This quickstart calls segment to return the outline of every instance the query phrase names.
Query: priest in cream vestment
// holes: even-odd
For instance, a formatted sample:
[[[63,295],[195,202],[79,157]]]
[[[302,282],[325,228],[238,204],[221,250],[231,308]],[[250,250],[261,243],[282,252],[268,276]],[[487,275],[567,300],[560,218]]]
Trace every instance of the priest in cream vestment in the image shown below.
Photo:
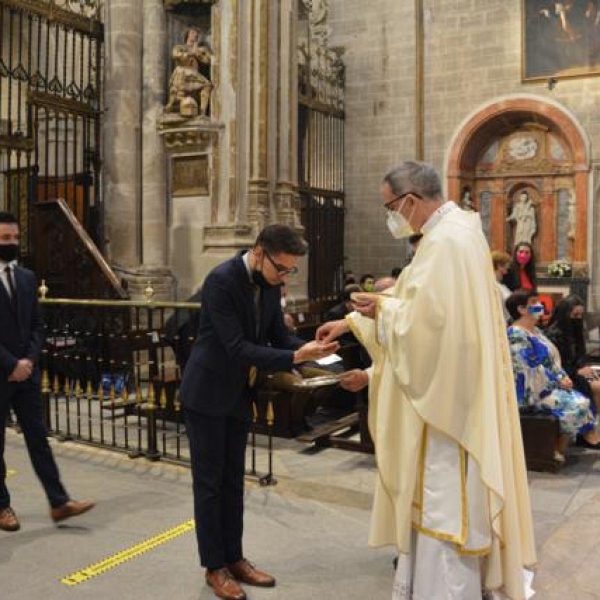
[[[483,589],[514,600],[525,599],[524,567],[534,565],[536,560],[527,480],[511,362],[503,316],[496,290],[489,248],[483,234],[478,213],[462,211],[455,203],[444,201],[438,175],[432,167],[423,163],[407,162],[387,173],[382,185],[383,204],[388,213],[388,226],[393,236],[400,239],[418,230],[424,234],[413,260],[390,290],[383,294],[355,293],[355,310],[343,320],[325,324],[316,332],[319,340],[332,340],[350,329],[370,353],[374,363],[370,371],[349,371],[341,385],[355,391],[369,384],[369,426],[375,444],[378,470],[369,543],[374,546],[395,545],[400,554],[393,597],[417,600],[480,600]]]

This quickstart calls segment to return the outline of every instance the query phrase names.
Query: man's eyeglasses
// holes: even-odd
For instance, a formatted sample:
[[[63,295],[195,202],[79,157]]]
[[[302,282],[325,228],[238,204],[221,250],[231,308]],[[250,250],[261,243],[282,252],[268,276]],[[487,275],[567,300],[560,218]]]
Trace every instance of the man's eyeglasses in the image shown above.
[[[395,203],[403,199],[408,195],[412,195],[422,200],[422,196],[414,192],[410,191],[400,195],[394,198],[388,202],[383,205],[386,210],[390,211],[394,210],[392,207]]]
[[[283,265],[276,263],[267,251],[263,247],[264,254],[275,269],[277,271],[277,275],[281,277],[289,275],[293,275],[297,274],[299,270],[297,266],[289,268]]]

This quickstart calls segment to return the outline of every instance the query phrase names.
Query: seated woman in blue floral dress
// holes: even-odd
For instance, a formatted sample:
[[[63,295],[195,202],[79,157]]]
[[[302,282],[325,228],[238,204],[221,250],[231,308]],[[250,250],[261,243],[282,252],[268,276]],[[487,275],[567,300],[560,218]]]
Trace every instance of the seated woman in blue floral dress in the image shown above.
[[[534,406],[545,412],[555,415],[559,421],[560,436],[555,458],[560,461],[564,461],[564,452],[570,440],[579,435],[586,441],[586,446],[600,450],[600,437],[596,431],[596,419],[590,409],[590,400],[572,387],[573,383],[561,366],[559,353],[555,346],[548,340],[537,326],[538,321],[543,314],[544,309],[534,292],[521,290],[513,293],[506,301],[506,306],[513,321],[508,331],[518,402],[521,407]]]

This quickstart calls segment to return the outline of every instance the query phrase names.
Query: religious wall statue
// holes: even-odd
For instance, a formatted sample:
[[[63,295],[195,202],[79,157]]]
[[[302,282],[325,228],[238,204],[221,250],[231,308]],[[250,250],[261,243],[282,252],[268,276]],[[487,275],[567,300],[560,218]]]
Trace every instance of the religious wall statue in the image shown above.
[[[531,244],[534,237],[537,231],[537,225],[535,207],[526,191],[522,191],[519,195],[519,198],[513,204],[511,213],[507,218],[507,222],[515,222],[515,227],[513,241],[514,246],[521,242],[526,242]]]
[[[192,28],[186,31],[184,37],[184,44],[174,46],[172,56],[176,65],[169,82],[169,99],[164,111],[169,112],[178,112],[185,117],[192,117],[198,115],[207,116],[213,86],[210,80],[200,72],[201,65],[210,65],[212,55],[207,45],[199,42],[199,31]]]
[[[574,190],[570,190],[567,205],[567,225],[568,223],[567,239],[574,240],[576,236],[576,199],[575,195]]]
[[[471,191],[467,186],[463,191],[461,199],[461,206],[464,210],[469,211],[475,211],[475,204],[471,196]]]

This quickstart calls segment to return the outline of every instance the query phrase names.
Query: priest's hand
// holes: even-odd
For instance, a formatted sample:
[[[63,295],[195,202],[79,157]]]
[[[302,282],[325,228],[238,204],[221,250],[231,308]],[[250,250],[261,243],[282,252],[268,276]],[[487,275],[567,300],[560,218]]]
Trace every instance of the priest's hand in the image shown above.
[[[349,331],[349,326],[345,319],[341,319],[339,320],[326,322],[317,329],[315,339],[319,342],[328,343],[336,339]]]
[[[339,343],[334,341],[328,342],[315,341],[306,343],[294,352],[294,364],[296,364],[308,361],[315,361],[326,357],[336,352],[339,348]]]
[[[375,313],[379,294],[367,292],[356,292],[351,294],[351,300],[355,311],[368,318],[375,318]]]
[[[361,369],[354,369],[341,374],[339,381],[341,387],[346,390],[353,392],[357,392],[365,388],[369,382],[369,378],[367,372]]]

